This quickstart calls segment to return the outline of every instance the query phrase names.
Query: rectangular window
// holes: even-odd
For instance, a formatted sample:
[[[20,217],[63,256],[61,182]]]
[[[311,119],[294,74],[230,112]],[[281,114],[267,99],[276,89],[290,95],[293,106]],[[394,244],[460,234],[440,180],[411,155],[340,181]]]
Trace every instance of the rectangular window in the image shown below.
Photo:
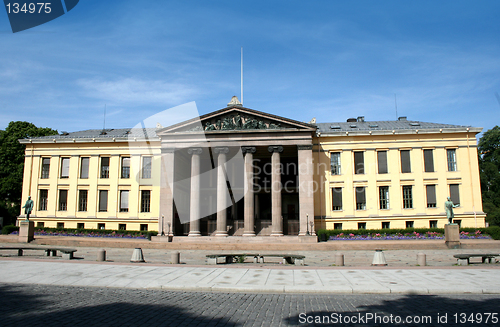
[[[85,228],[85,224],[83,223],[77,223],[77,229],[84,229]]]
[[[89,177],[89,166],[90,158],[88,157],[82,157],[81,159],[80,174],[80,178],[83,179],[88,179]]]
[[[117,229],[122,230],[126,230],[126,224],[119,224],[119,228]]]
[[[359,222],[358,225],[358,229],[366,229],[366,223],[364,222]]]
[[[61,173],[60,178],[69,178],[69,170],[70,158],[61,158]]]
[[[388,173],[387,156],[387,151],[379,151],[377,152],[378,168],[378,173],[380,174],[384,174]]]
[[[334,229],[338,230],[342,230],[342,223],[334,223]]]
[[[390,229],[390,222],[382,222],[382,229]]]
[[[50,158],[42,158],[42,167],[41,178],[43,179],[47,179],[49,178],[50,166]]]
[[[389,209],[389,186],[380,186],[379,189],[379,197],[380,209]]]
[[[356,192],[356,210],[366,210],[366,204],[365,187],[357,187],[355,188]]]
[[[123,156],[122,161],[121,178],[130,178],[130,157],[124,157]]]
[[[60,229],[64,229],[65,224],[63,223],[65,222],[57,222],[57,228]]]
[[[413,228],[414,226],[414,221],[408,221],[404,222],[406,223],[406,228]]]
[[[44,227],[44,222],[37,222],[37,227],[42,228]]]
[[[412,186],[403,186],[403,208],[409,208],[407,209],[413,208],[412,191]]]
[[[334,175],[340,175],[341,173],[341,167],[340,156],[340,152],[333,152],[335,153],[331,153],[331,174]]]
[[[355,174],[364,174],[364,152],[354,152],[354,164]]]
[[[99,190],[99,212],[105,212],[107,211],[108,197],[108,191],[106,190]]]
[[[123,191],[120,191],[120,212],[128,212],[129,210],[129,191],[125,190],[121,190]]]
[[[68,191],[66,190],[60,190],[59,193],[59,211],[67,211],[67,197]]]
[[[436,185],[426,185],[427,203],[427,207],[430,208],[434,208],[437,206],[436,203]]]
[[[87,211],[88,195],[88,191],[86,190],[79,190],[79,198],[78,211],[82,212],[86,212]]]
[[[454,149],[447,149],[447,157],[448,171],[457,171],[457,165],[456,154],[456,150]]]
[[[143,231],[148,231],[148,224],[140,224],[140,230]]]
[[[48,200],[48,190],[40,190],[39,203],[39,210],[41,211],[45,211],[47,210]]]
[[[101,157],[101,169],[100,178],[109,178],[109,168],[110,158],[108,157]]]
[[[460,206],[459,186],[458,184],[457,184],[451,184],[449,185],[450,191],[450,197],[454,205],[456,205]]]
[[[458,225],[459,228],[461,228],[461,220],[453,220],[453,223]]]
[[[105,223],[98,223],[98,229],[103,230],[105,229]]]
[[[411,171],[410,154],[410,150],[402,150],[400,151],[401,161],[401,172],[404,173],[410,173]]]
[[[437,228],[437,225],[438,221],[436,220],[430,220],[429,223],[429,227],[432,228]]]
[[[150,201],[151,191],[147,190],[142,190],[141,193],[141,212],[150,212]]]
[[[152,159],[152,157],[143,157],[142,168],[142,178],[145,179],[150,179],[151,177]]]
[[[434,172],[433,154],[433,150],[431,149],[424,149],[424,171],[427,172]]]
[[[343,210],[342,209],[342,188],[332,188],[332,210],[337,211]]]

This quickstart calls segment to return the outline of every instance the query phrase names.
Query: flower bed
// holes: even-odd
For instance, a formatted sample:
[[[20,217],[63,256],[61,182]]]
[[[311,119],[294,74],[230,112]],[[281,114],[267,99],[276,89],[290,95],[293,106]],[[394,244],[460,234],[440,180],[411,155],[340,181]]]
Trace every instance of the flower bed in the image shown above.
[[[369,233],[361,235],[356,235],[352,233],[341,233],[336,235],[330,236],[329,240],[335,241],[336,240],[403,240],[426,239],[444,239],[444,234],[439,232],[435,232],[427,231],[429,232],[420,233],[415,231],[411,233],[396,233],[392,234],[384,233]],[[464,231],[460,232],[460,239],[491,239],[490,235],[482,235],[481,231],[478,230],[472,233]]]
[[[157,232],[149,231],[123,231],[121,230],[117,231],[111,230],[69,229],[38,228],[35,228],[35,236],[63,236],[86,237],[94,237],[113,238],[136,239],[150,239],[152,236],[157,235]],[[17,230],[9,234],[12,235],[18,235],[19,233]]]

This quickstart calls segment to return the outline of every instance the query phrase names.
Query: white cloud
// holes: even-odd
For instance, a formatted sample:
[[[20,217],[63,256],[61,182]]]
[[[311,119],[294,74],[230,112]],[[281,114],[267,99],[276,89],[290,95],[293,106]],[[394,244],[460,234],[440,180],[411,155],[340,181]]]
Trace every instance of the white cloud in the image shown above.
[[[81,87],[85,97],[101,99],[112,105],[163,105],[170,106],[174,104],[182,103],[192,99],[198,91],[195,87],[181,83],[173,83],[157,80],[144,80],[136,78],[125,78],[112,81],[99,79],[81,79],[77,80],[77,85]]]

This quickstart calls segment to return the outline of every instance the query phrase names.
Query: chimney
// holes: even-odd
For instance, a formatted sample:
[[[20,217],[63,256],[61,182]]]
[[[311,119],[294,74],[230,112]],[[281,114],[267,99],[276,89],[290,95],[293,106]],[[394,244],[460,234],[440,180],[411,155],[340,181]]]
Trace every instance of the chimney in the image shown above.
[[[358,116],[357,118],[357,122],[364,122],[365,120],[364,121],[364,116]]]
[[[402,116],[398,118],[398,121],[407,121],[407,117],[406,116]]]

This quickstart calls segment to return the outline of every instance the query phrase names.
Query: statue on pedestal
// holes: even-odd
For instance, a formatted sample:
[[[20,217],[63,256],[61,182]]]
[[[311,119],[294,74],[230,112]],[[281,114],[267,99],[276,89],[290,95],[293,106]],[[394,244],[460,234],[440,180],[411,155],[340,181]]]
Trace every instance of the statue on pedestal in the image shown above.
[[[445,201],[445,209],[448,221],[449,221],[449,224],[452,224],[453,222],[454,215],[453,208],[460,206],[458,205],[454,205],[454,203],[452,202],[450,197],[447,197],[447,201]]]
[[[28,196],[28,199],[25,204],[22,208],[25,208],[26,220],[24,221],[29,221],[29,217],[33,209],[33,201],[31,200],[31,196]]]

